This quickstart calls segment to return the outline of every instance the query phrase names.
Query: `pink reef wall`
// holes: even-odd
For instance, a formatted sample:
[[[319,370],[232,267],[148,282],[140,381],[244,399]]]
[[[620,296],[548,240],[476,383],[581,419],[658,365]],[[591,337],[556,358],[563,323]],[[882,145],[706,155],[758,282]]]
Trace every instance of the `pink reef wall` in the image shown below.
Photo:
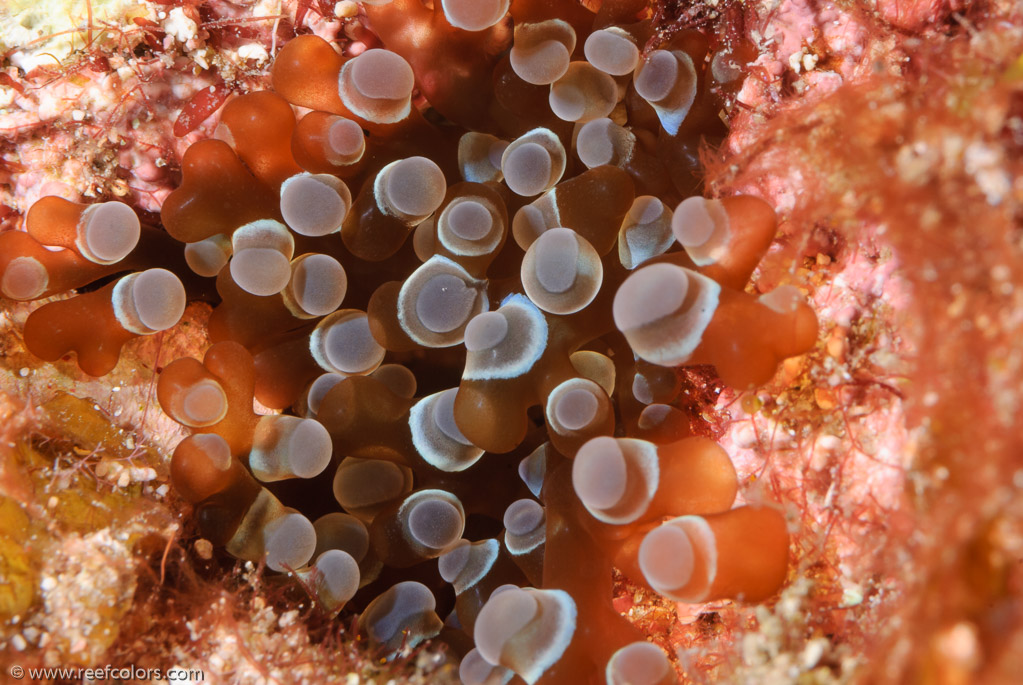
[[[1023,670],[1023,514],[1020,418],[1023,399],[1021,232],[1023,109],[1020,7],[1010,1],[957,2],[764,0],[744,2],[657,3],[662,22],[696,24],[752,62],[722,114],[731,129],[721,148],[703,150],[709,194],[753,193],[767,199],[781,216],[780,233],[753,280],[757,291],[792,282],[808,295],[822,324],[813,352],[787,362],[773,382],[754,392],[734,393],[699,371],[686,378],[704,432],[720,440],[737,464],[743,501],[781,500],[794,529],[792,571],[780,598],[764,606],[676,605],[619,581],[615,607],[675,654],[686,681],[1008,683]],[[9,583],[0,589],[0,661],[7,663],[175,663],[227,674],[240,681],[344,678],[347,672],[430,682],[456,677],[430,649],[383,667],[314,615],[295,592],[212,555],[167,485],[168,449],[181,434],[154,406],[153,381],[162,361],[202,351],[206,306],[190,305],[184,323],[165,335],[132,343],[114,374],[94,381],[69,364],[43,365],[24,350],[19,329],[32,306],[3,305],[0,371],[0,564]],[[0,64],[0,218],[5,230],[17,230],[29,205],[47,193],[73,199],[122,198],[153,218],[175,183],[182,152],[215,129],[220,96],[264,87],[271,54],[297,31],[343,41],[355,52],[373,41],[357,10],[344,2],[285,2],[279,11],[214,1],[159,4],[160,16],[109,26],[94,48],[23,73],[16,48]],[[175,36],[167,16],[178,9],[196,30]]]

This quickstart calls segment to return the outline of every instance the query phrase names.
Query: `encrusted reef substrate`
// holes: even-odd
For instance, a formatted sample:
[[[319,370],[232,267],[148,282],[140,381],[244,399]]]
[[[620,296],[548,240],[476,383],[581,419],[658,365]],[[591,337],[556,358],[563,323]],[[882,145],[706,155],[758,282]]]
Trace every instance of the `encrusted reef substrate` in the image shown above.
[[[788,286],[760,298],[746,283],[775,233],[773,211],[755,198],[727,194],[718,201],[698,197],[699,167],[662,167],[724,134],[710,115],[688,133],[684,127],[731,100],[727,81],[711,84],[694,34],[659,33],[657,40],[633,42],[599,13],[565,17],[569,30],[528,18],[486,27],[488,68],[507,77],[493,85],[488,107],[438,78],[388,31],[401,23],[383,9],[357,8],[353,23],[375,29],[337,51],[306,37],[286,45],[273,71],[274,92],[237,96],[217,115],[216,144],[198,144],[185,155],[182,186],[164,204],[162,223],[176,242],[160,237],[154,215],[125,213],[125,205],[42,202],[24,224],[31,239],[65,248],[62,261],[28,246],[5,280],[5,295],[27,298],[84,285],[80,296],[43,305],[24,331],[36,357],[69,359],[91,373],[119,372],[117,348],[128,339],[125,355],[156,351],[151,399],[185,428],[164,428],[163,449],[176,451],[169,469],[153,462],[154,484],[169,476],[177,493],[195,505],[203,554],[230,554],[294,574],[266,572],[271,583],[312,594],[319,611],[361,616],[354,630],[386,653],[437,632],[457,655],[476,643],[463,662],[463,681],[505,677],[510,666],[522,677],[560,682],[581,672],[612,680],[632,662],[664,674],[665,657],[615,614],[618,609],[656,636],[661,630],[649,609],[672,604],[647,598],[631,609],[620,593],[643,597],[645,585],[687,604],[716,597],[769,598],[785,577],[793,518],[763,518],[778,484],[750,487],[748,453],[765,439],[727,431],[724,451],[689,431],[720,435],[712,406],[721,389],[703,365],[671,371],[673,364],[712,364],[757,429],[791,431],[790,411],[775,393],[788,384],[800,398],[821,359],[795,357],[816,341],[813,315]],[[708,548],[693,543],[727,536],[728,521],[759,511],[756,583],[727,570],[700,584]],[[400,17],[451,37],[458,4]],[[180,348],[179,311],[215,344]],[[670,48],[681,44],[696,73],[692,102],[675,75],[687,62]],[[790,604],[807,601],[802,579],[784,591],[778,615],[791,622]],[[565,561],[581,555],[608,560],[588,580]],[[110,331],[102,345],[82,345],[83,316]],[[843,399],[842,390],[811,393],[820,410]],[[776,330],[787,317],[789,333],[749,338],[742,330]],[[578,656],[583,624],[587,643],[608,656]],[[292,82],[288,72],[308,74],[320,68],[330,77]],[[779,283],[777,253],[760,285]],[[544,651],[527,646],[531,631],[545,631]],[[524,114],[513,107],[528,95],[541,105]],[[703,605],[702,622],[729,603]],[[617,567],[617,599],[612,606],[611,566]],[[201,314],[201,300],[215,306],[208,323]],[[126,482],[152,475],[137,465]],[[493,593],[505,581],[526,589]],[[749,343],[728,353],[729,338]],[[841,601],[855,607],[854,586]],[[758,609],[762,627],[774,619]]]

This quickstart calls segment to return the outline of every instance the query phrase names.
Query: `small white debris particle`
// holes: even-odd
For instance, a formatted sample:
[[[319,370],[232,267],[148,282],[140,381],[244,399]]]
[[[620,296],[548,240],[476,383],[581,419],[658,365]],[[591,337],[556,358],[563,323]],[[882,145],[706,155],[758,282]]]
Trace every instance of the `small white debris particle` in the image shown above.
[[[353,17],[358,13],[359,9],[357,4],[351,0],[343,0],[335,5],[334,10],[335,16],[341,18],[349,18]]]
[[[863,597],[862,590],[856,585],[843,589],[843,594],[841,602],[839,605],[840,608],[847,608],[859,605],[863,602]]]
[[[966,172],[974,177],[980,190],[985,194],[987,202],[993,206],[997,206],[1011,190],[1012,185],[1011,178],[1004,167],[1004,157],[1000,149],[978,142],[973,142],[967,147],[964,154],[964,164]]]
[[[939,635],[937,639],[940,653],[949,658],[953,662],[968,670],[972,670],[976,667],[979,656],[979,645],[976,628],[970,623],[965,621],[957,624]]]
[[[801,658],[803,669],[808,671],[816,667],[824,654],[829,643],[827,639],[823,638],[816,638],[809,641],[801,654]]]
[[[250,60],[260,63],[266,61],[269,57],[267,50],[261,45],[254,43],[249,43],[239,47],[237,51],[238,55],[241,59]]]
[[[801,72],[802,66],[802,61],[805,51],[801,50],[791,54],[788,60],[790,68],[797,74]]]
[[[195,21],[190,18],[185,14],[184,9],[180,7],[176,7],[170,11],[162,25],[163,30],[181,43],[185,43],[189,40],[196,37],[198,30],[198,26]]]
[[[155,470],[150,467],[132,467],[129,471],[130,476],[132,481],[137,482],[148,482],[154,480],[157,475]]]
[[[199,538],[194,544],[194,548],[196,553],[201,559],[208,560],[212,558],[213,546],[211,542],[203,538]]]

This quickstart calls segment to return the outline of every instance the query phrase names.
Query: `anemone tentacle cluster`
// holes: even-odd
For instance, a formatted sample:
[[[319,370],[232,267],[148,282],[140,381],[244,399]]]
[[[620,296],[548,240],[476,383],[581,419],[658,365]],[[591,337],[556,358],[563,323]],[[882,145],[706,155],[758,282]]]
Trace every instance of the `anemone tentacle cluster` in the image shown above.
[[[179,495],[195,505],[200,533],[235,556],[302,577],[328,611],[356,610],[361,633],[391,652],[439,636],[462,654],[462,682],[668,683],[676,677],[668,657],[611,607],[612,566],[638,584],[678,601],[765,600],[784,583],[789,553],[785,517],[769,503],[736,507],[737,477],[727,453],[711,440],[691,435],[675,367],[712,363],[725,383],[743,389],[767,382],[783,359],[806,352],[816,340],[816,317],[793,287],[755,296],[743,290],[777,230],[773,209],[756,197],[701,198],[695,152],[702,140],[721,137],[717,82],[707,39],[697,31],[655,33],[646,0],[603,0],[596,11],[571,0],[396,0],[363,4],[381,46],[347,58],[317,36],[300,36],[285,44],[273,65],[273,90],[237,96],[224,107],[215,138],[196,143],[183,155],[181,183],[161,208],[162,229],[143,225],[129,206],[116,202],[82,205],[45,197],[28,212],[25,231],[0,234],[0,291],[9,300],[35,300],[121,275],[99,289],[42,305],[27,318],[25,343],[39,358],[54,361],[73,351],[83,372],[99,376],[113,369],[125,341],[174,327],[190,299],[213,303],[204,359],[178,358],[161,372],[157,393],[162,410],[192,432],[173,452],[170,477]],[[278,413],[256,413],[254,401]]]

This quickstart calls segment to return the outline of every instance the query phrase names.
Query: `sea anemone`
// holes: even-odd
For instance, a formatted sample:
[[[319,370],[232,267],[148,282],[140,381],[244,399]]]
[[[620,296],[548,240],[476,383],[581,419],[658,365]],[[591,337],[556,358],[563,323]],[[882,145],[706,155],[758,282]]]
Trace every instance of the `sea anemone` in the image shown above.
[[[158,255],[145,251],[139,217],[123,202],[82,205],[44,197],[27,214],[27,238],[7,234],[4,296],[30,300],[118,272],[132,272],[103,288],[42,306],[25,321],[25,345],[38,357],[52,362],[71,352],[84,372],[100,376],[113,369],[124,341],[170,328],[181,319],[188,298],[211,300],[210,347],[201,363],[189,356],[170,362],[160,375],[157,395],[163,411],[193,432],[174,449],[170,481],[195,508],[200,533],[232,555],[307,579],[327,612],[360,605],[359,631],[387,650],[465,629],[484,661],[533,683],[591,680],[628,663],[641,634],[611,610],[611,561],[634,581],[675,599],[765,599],[778,590],[786,577],[788,538],[783,515],[768,507],[734,509],[736,475],[726,454],[705,438],[657,445],[628,430],[644,400],[634,389],[637,359],[670,368],[688,363],[714,363],[725,382],[744,389],[770,380],[782,359],[805,352],[816,342],[816,318],[797,295],[756,297],[740,292],[772,239],[776,222],[767,204],[744,196],[704,202],[679,183],[636,199],[651,172],[664,176],[673,158],[636,142],[636,133],[698,141],[721,133],[715,123],[684,126],[692,110],[716,107],[706,41],[698,31],[656,36],[647,3],[608,3],[596,14],[572,2],[548,4],[519,1],[487,11],[462,4],[397,0],[363,7],[381,46],[345,58],[320,37],[300,36],[285,44],[273,63],[273,89],[236,96],[225,104],[214,140],[197,141],[183,156],[181,185],[164,200],[160,222],[177,245]],[[566,580],[556,565],[568,538],[585,538],[606,560],[597,586]],[[465,592],[498,571],[501,555],[511,560],[500,588],[467,604]],[[539,446],[545,458],[526,483],[502,483]],[[433,45],[461,44],[448,63],[421,59]],[[338,532],[337,515],[353,516],[342,527],[365,527],[357,542]],[[602,617],[598,642],[586,622],[594,611]],[[400,372],[395,380],[375,375],[385,361]],[[570,470],[574,489],[550,484]],[[438,583],[456,584],[454,606]],[[277,490],[275,483],[293,479],[308,485]],[[479,64],[503,74],[486,83]],[[443,574],[422,568],[440,556]],[[340,511],[322,505],[332,491]],[[63,263],[43,258],[59,247]],[[405,567],[411,579],[393,584]]]
[[[192,507],[191,530],[236,558],[269,568],[266,578],[292,595],[306,593],[325,618],[358,615],[353,630],[386,660],[432,638],[461,659],[462,681],[667,682],[674,661],[623,616],[622,589],[684,603],[768,601],[788,578],[796,510],[755,487],[734,434],[720,447],[713,398],[739,398],[756,431],[770,396],[757,388],[780,378],[799,392],[802,356],[818,343],[817,313],[805,301],[809,276],[777,267],[802,246],[776,241],[778,222],[771,203],[720,182],[728,174],[714,152],[735,109],[746,43],[732,35],[734,12],[719,25],[669,3],[419,2],[340,3],[352,41],[338,44],[307,34],[290,39],[274,58],[271,89],[228,96],[239,82],[211,84],[180,115],[174,130],[186,135],[226,97],[210,140],[189,139],[176,189],[158,200],[160,217],[116,201],[88,204],[44,196],[26,213],[23,230],[0,233],[3,296],[25,304],[24,341],[33,357],[100,376],[134,362],[135,338],[178,336],[205,303],[212,308],[198,349],[174,349],[160,364],[155,396],[164,412],[181,426],[169,465],[173,490]],[[191,21],[192,7],[175,9],[175,32]],[[710,161],[715,184],[704,187],[700,159]],[[834,392],[818,386],[813,397],[823,409]]]

